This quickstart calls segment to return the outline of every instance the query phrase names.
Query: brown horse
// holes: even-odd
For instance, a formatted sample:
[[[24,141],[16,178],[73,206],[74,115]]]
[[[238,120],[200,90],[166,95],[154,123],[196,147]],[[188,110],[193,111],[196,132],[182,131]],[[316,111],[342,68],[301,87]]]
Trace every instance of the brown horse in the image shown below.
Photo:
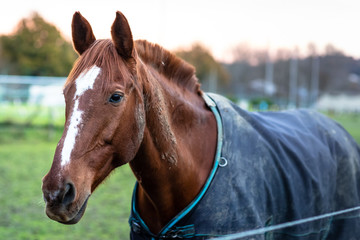
[[[128,162],[138,182],[134,190],[130,221],[132,239],[198,238],[203,239],[311,217],[327,213],[355,207],[360,203],[360,148],[346,131],[336,123],[321,115],[311,111],[294,111],[274,113],[252,113],[244,111],[219,95],[202,93],[193,67],[159,46],[145,41],[133,41],[131,30],[125,17],[118,11],[111,29],[112,40],[96,40],[89,23],[78,11],[73,17],[72,30],[74,47],[80,56],[68,77],[64,90],[66,105],[66,121],[63,135],[58,144],[51,169],[43,180],[43,193],[46,204],[46,214],[52,219],[65,224],[76,224],[84,214],[89,197],[110,172]],[[298,226],[254,236],[254,239],[357,239],[360,234],[360,213],[354,212],[337,217],[329,217]]]
[[[131,30],[125,17],[118,11],[111,29],[112,40],[96,40],[89,23],[78,11],[73,17],[72,30],[74,47],[80,56],[69,76],[64,88],[64,94],[66,102],[66,121],[64,133],[58,144],[51,169],[43,180],[43,191],[46,204],[46,213],[51,219],[67,224],[77,223],[84,213],[89,197],[99,184],[117,167],[129,163],[139,183],[137,192],[138,202],[138,210],[152,232],[159,232],[164,225],[194,199],[204,184],[212,167],[215,154],[217,133],[214,115],[204,102],[193,67],[159,46],[143,41],[133,41]],[[208,141],[200,143],[203,138]]]

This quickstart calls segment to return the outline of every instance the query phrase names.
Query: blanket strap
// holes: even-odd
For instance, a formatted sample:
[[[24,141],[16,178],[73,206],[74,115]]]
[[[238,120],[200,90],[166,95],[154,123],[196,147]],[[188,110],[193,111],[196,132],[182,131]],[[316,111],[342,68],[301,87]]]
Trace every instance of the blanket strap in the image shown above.
[[[131,218],[130,223],[131,230],[137,234],[144,235],[151,238],[152,239],[184,239],[193,238],[195,235],[195,230],[194,225],[189,225],[178,227],[174,227],[168,231],[164,234],[160,235],[156,235],[145,229],[135,220],[137,219],[132,219]]]

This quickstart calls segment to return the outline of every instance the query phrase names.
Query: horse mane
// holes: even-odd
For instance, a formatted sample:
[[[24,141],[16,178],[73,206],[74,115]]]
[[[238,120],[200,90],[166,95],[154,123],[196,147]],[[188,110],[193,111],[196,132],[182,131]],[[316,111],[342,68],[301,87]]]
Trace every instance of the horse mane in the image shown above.
[[[195,68],[191,65],[182,59],[178,57],[169,51],[157,44],[151,43],[145,40],[136,40],[135,43],[135,47],[139,57],[145,63],[150,65],[160,73],[167,77],[171,81],[175,82],[179,86],[181,86],[195,93],[201,93],[200,86],[197,78],[195,74]]]
[[[192,92],[200,94],[201,92],[198,80],[195,75],[195,68],[191,65],[157,44],[151,43],[145,40],[135,40],[135,46],[138,57],[146,64],[150,65],[169,80],[174,82],[178,85]],[[89,67],[95,65],[101,68],[108,69],[112,69],[114,62],[118,67],[119,71],[106,71],[107,75],[103,77],[104,80],[102,84],[107,84],[111,81],[115,81],[116,79],[130,77],[129,73],[126,69],[126,67],[133,67],[121,58],[118,54],[115,47],[110,39],[103,39],[101,40],[96,40],[90,47],[89,51],[85,51],[77,60],[66,81],[65,87],[71,83],[83,72]],[[116,76],[116,74],[120,74],[122,76]],[[131,71],[135,71],[133,68]]]

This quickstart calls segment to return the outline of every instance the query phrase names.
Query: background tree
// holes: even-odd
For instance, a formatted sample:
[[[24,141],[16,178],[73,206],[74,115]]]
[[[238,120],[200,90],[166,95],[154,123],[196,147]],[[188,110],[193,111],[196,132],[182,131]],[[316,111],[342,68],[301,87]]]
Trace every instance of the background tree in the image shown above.
[[[200,82],[204,83],[208,81],[212,77],[211,75],[215,74],[218,81],[222,83],[227,83],[230,77],[227,71],[223,66],[223,65],[216,61],[209,50],[199,43],[195,43],[189,50],[177,50],[175,54],[191,64],[196,67],[196,74]]]
[[[45,76],[66,76],[71,69],[73,63],[76,58],[76,54],[73,49],[71,44],[65,40],[55,26],[47,22],[37,13],[34,13],[28,18],[21,19],[13,34],[0,36],[0,73],[3,74],[22,75]]]

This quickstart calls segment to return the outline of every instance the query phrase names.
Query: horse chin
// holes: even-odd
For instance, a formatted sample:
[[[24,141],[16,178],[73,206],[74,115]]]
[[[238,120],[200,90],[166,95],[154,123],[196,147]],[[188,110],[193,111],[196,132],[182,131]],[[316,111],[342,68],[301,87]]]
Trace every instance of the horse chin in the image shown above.
[[[81,208],[80,208],[78,212],[75,216],[75,217],[70,220],[65,222],[61,221],[58,221],[61,223],[66,225],[70,225],[78,223],[80,221],[84,214],[87,206],[87,204],[89,197],[85,200],[85,201]]]

